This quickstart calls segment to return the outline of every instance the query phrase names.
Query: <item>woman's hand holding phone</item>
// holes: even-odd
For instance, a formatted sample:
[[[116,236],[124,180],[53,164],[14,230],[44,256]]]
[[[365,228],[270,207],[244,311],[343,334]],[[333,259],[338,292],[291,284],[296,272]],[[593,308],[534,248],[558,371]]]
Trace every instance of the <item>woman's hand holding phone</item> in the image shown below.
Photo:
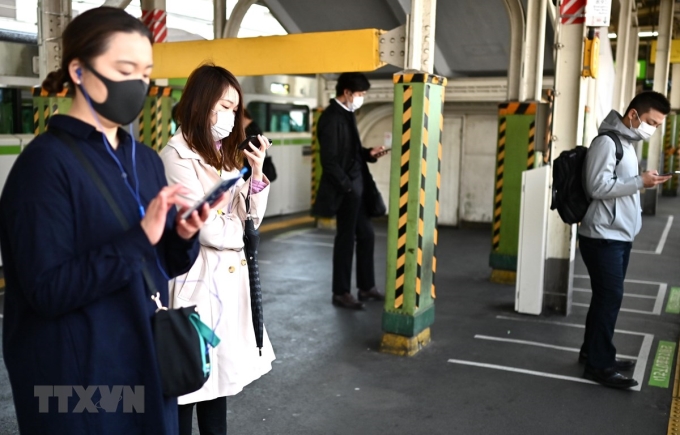
[[[165,230],[167,215],[171,208],[178,206],[185,210],[189,208],[189,205],[183,197],[189,190],[179,183],[172,186],[167,186],[162,189],[155,198],[151,200],[140,223],[143,230],[152,245],[156,245],[160,240]],[[207,209],[204,216],[204,212],[192,214],[189,220],[181,224],[178,223],[177,229],[179,236],[187,239],[191,238],[200,228],[207,217]]]
[[[270,144],[269,140],[262,135],[258,135],[257,138],[260,144],[259,148],[252,145],[250,141],[250,146],[242,150],[248,159],[248,160],[252,170],[252,179],[262,182],[263,176],[262,168],[266,154],[266,150],[269,148]]]

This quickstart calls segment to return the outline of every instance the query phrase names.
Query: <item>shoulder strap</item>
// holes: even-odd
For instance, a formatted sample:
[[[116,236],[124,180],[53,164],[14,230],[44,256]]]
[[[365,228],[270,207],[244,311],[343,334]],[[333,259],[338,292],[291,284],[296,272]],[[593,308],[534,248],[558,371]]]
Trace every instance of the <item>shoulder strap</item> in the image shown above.
[[[600,136],[607,136],[613,140],[615,144],[616,148],[615,156],[616,160],[616,164],[617,166],[620,162],[623,156],[623,151],[622,144],[620,140],[620,139],[616,133],[609,131],[599,135]]]
[[[55,136],[68,146],[90,177],[101,194],[104,198],[125,231],[130,229],[130,225],[120,208],[101,178],[88,159],[83,153],[72,136],[63,130],[52,128],[48,132]],[[142,263],[142,273],[152,297],[157,294],[157,289],[150,273],[146,265]]]

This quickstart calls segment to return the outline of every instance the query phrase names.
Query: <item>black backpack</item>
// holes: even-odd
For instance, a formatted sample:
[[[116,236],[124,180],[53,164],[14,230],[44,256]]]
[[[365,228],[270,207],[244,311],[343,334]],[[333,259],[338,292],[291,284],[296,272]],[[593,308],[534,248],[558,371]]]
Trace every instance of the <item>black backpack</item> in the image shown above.
[[[562,220],[568,224],[578,224],[584,218],[591,201],[586,192],[583,185],[583,169],[588,148],[581,146],[576,146],[575,148],[561,153],[559,157],[554,160],[553,167],[552,201],[551,210],[557,210]],[[611,131],[596,136],[608,136],[613,140],[616,146],[616,166],[620,163],[623,156],[623,150],[621,142],[617,135]]]

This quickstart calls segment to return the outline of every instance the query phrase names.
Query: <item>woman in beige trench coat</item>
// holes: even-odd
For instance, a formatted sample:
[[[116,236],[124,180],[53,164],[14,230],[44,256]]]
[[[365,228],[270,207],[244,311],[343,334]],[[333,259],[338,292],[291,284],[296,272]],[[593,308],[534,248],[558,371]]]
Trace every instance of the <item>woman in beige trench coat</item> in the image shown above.
[[[199,257],[190,271],[170,282],[170,300],[174,307],[197,305],[202,320],[213,329],[222,342],[210,350],[211,374],[206,383],[200,390],[179,398],[180,435],[190,435],[192,431],[193,408],[195,404],[201,435],[226,434],[226,396],[237,394],[247,385],[271,370],[274,353],[265,329],[262,357],[257,349],[252,321],[248,270],[243,248],[244,221],[247,215],[245,199],[250,191],[250,213],[256,227],[260,225],[266,206],[270,183],[262,174],[262,165],[268,142],[260,136],[261,148],[248,151],[239,151],[236,146],[245,138],[242,125],[242,96],[240,86],[232,74],[220,67],[205,65],[194,71],[188,80],[178,107],[179,129],[160,154],[163,161],[169,184],[181,183],[192,192],[192,200],[199,200],[221,179],[228,179],[238,176],[243,156],[247,157],[252,168],[252,175],[247,183],[241,179],[229,192],[224,200],[214,208],[199,235],[201,247]]]

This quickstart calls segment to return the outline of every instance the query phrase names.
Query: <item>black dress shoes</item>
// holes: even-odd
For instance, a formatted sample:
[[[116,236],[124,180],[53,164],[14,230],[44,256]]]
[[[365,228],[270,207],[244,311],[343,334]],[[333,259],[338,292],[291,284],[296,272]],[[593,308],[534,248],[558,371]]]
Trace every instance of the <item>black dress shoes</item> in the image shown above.
[[[617,372],[615,368],[600,370],[586,367],[583,377],[596,382],[607,387],[621,389],[625,389],[637,386],[639,384],[635,379],[629,378]]]
[[[623,360],[615,359],[615,369],[620,370],[629,370],[634,368],[636,364],[636,361],[630,360]],[[579,353],[579,358],[578,360],[580,364],[587,364],[587,354]]]
[[[358,297],[359,301],[368,301],[373,300],[378,301],[382,301],[385,299],[384,295],[377,290],[378,289],[374,287],[367,291],[359,290]]]
[[[358,301],[349,293],[345,293],[340,295],[336,294],[332,295],[332,304],[335,306],[348,309],[360,310],[364,308],[364,304]]]

